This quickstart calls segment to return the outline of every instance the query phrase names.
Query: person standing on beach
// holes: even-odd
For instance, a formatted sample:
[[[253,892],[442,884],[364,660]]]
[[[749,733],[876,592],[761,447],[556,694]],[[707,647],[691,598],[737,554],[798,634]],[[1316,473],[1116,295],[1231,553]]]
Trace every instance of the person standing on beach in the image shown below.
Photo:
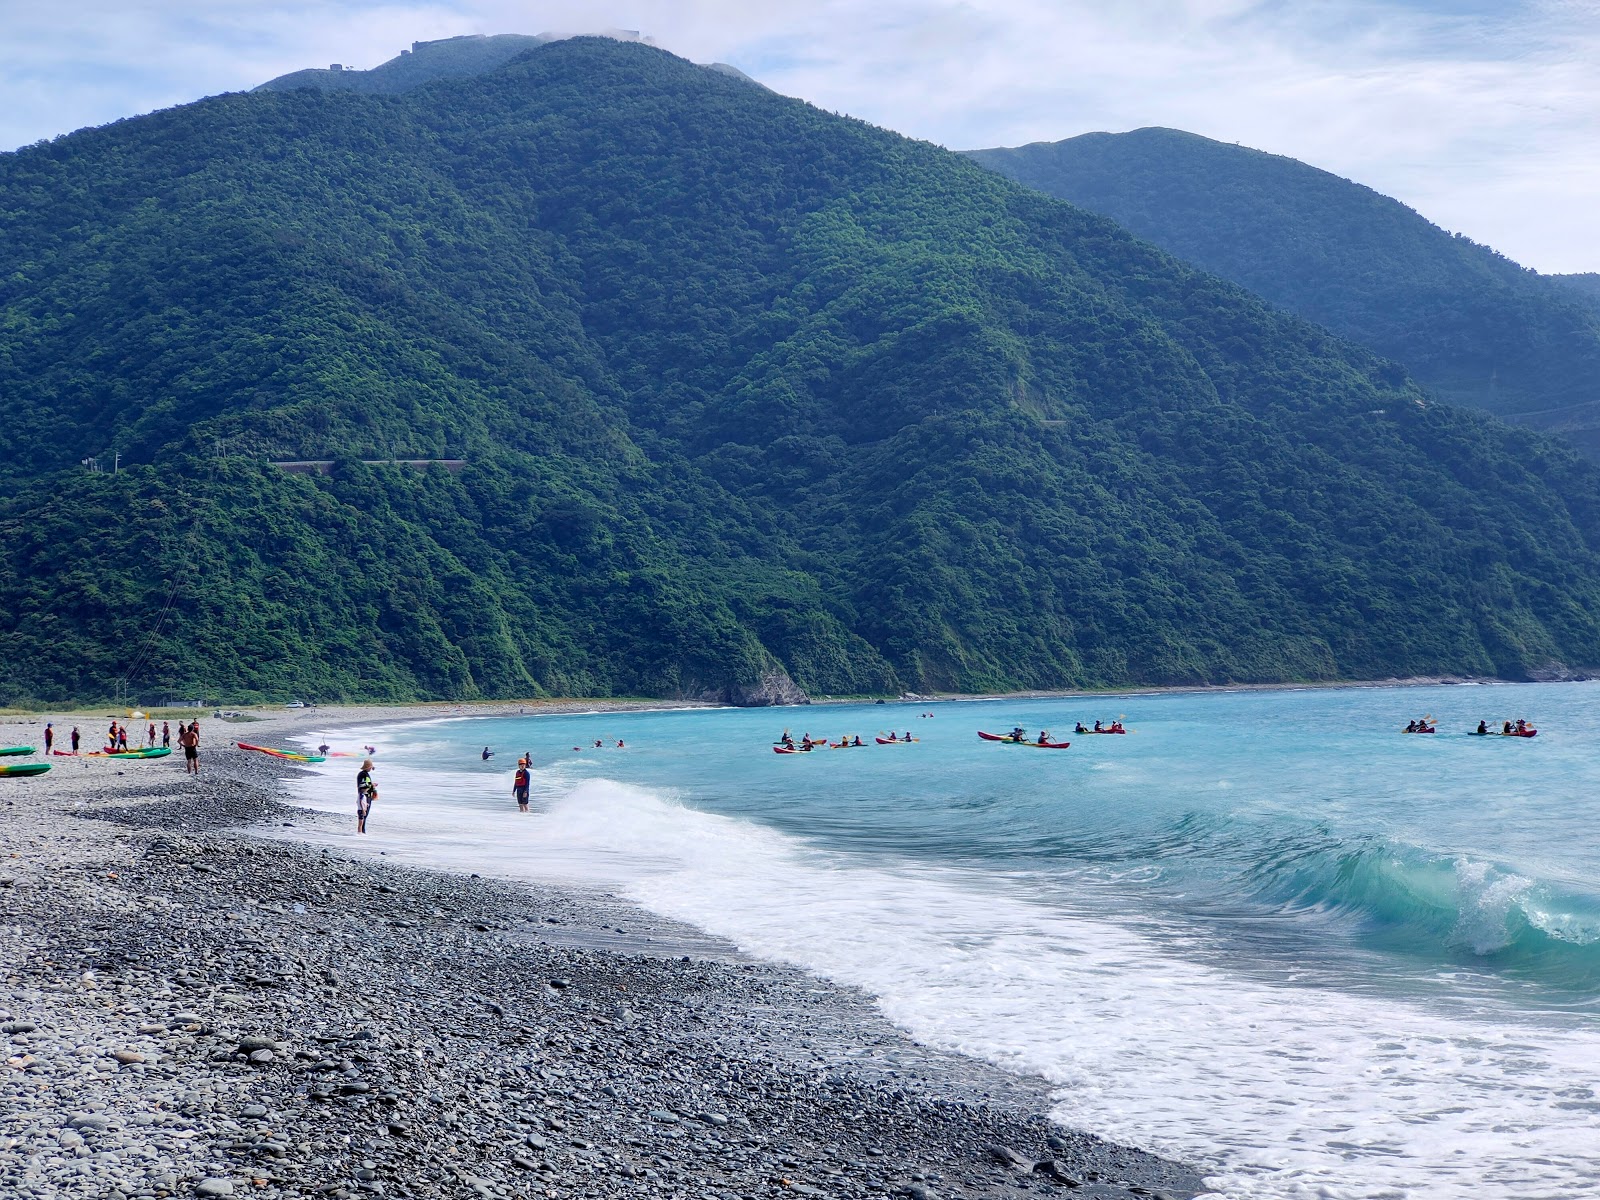
[[[79,751],[80,741],[80,730],[75,726],[71,729],[70,736],[70,741],[72,754],[77,755]]]
[[[180,725],[179,744],[184,751],[186,774],[199,774],[199,765],[198,734],[194,727]]]
[[[163,748],[170,748],[170,723],[164,720],[162,724],[161,743]]]
[[[147,729],[147,743],[148,747],[153,749],[155,747],[156,729],[154,722],[149,722]]]
[[[357,797],[357,834],[364,834],[367,819],[373,802],[377,797],[377,791],[371,773],[374,765],[371,759],[365,759],[356,777]]]
[[[116,743],[118,751],[126,751],[128,747],[127,728],[119,724],[117,727],[117,739]]]
[[[54,739],[53,724],[48,722],[44,731],[44,739],[45,753],[48,757],[52,752]]]
[[[524,813],[529,811],[529,800],[530,778],[526,760],[520,760],[515,774],[513,790],[519,810]]]

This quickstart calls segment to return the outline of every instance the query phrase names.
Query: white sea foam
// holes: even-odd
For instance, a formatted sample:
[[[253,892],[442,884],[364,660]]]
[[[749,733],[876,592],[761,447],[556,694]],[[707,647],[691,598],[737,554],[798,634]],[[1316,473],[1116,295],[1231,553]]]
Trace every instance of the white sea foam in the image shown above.
[[[1264,983],[1188,960],[1167,929],[1030,899],[1018,882],[959,869],[822,852],[765,827],[680,806],[670,796],[603,781],[561,786],[575,763],[548,770],[547,812],[522,818],[504,796],[505,820],[484,821],[482,786],[452,787],[439,773],[386,766],[400,800],[376,813],[368,848],[443,866],[605,884],[651,909],[726,937],[753,954],[797,964],[871,992],[890,1018],[926,1043],[971,1054],[1012,1070],[1037,1073],[1057,1086],[1058,1117],[1068,1124],[1199,1164],[1218,1195],[1265,1200],[1388,1198],[1551,1200],[1593,1196],[1600,1181],[1600,1103],[1593,1089],[1600,1034],[1482,1017],[1456,1018],[1378,996]],[[304,792],[315,805],[344,808],[342,773],[335,793],[313,782]]]

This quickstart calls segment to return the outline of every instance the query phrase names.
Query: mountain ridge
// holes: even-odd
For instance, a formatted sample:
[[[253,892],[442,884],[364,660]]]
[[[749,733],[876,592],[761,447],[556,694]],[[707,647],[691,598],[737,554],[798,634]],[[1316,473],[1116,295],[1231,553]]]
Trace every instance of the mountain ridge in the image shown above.
[[[479,74],[392,96],[302,89],[231,94],[0,157],[0,389],[16,419],[1,427],[0,701],[228,689],[238,698],[298,692],[317,699],[632,694],[758,699],[800,688],[828,694],[1306,680],[1456,673],[1512,677],[1600,663],[1600,473],[1555,442],[1432,402],[1400,370],[1171,257],[1107,220],[1014,184],[958,156],[759,89],[641,45],[574,38]],[[463,458],[461,472],[362,463],[365,458]],[[330,475],[283,475],[273,459],[333,459]],[[112,476],[77,464],[121,452],[135,465]]]
[[[1110,217],[1172,253],[1397,362],[1443,398],[1566,436],[1592,457],[1600,454],[1600,319],[1572,286],[1521,267],[1496,251],[1440,229],[1398,200],[1300,161],[1169,129],[1149,128],[1122,134],[1099,133],[1018,148],[970,151],[971,158],[1016,180]]]

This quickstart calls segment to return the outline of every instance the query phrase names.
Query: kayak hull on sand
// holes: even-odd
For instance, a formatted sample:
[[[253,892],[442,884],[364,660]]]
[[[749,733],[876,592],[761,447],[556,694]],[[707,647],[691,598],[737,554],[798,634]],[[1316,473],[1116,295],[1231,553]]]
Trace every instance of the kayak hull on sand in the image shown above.
[[[52,769],[52,764],[44,762],[37,763],[0,764],[0,777],[24,777],[42,774]]]
[[[36,751],[35,747],[30,746],[22,746],[0,747],[0,757],[33,755]]]
[[[1045,749],[1065,749],[1070,747],[1071,742],[1040,742],[1019,740],[1006,735],[997,735],[979,730],[978,735],[981,739],[1008,745]]]
[[[239,749],[257,752],[285,760],[303,763],[320,763],[326,761],[324,757],[319,755],[312,755],[243,743],[234,743]]]
[[[171,747],[156,747],[122,751],[115,751],[105,750],[88,752],[88,757],[107,757],[119,759],[152,759],[165,757],[171,754]]]

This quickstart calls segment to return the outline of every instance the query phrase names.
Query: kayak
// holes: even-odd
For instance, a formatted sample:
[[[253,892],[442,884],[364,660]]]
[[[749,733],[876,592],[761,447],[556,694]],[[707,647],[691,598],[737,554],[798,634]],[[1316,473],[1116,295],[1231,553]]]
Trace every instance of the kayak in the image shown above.
[[[1070,747],[1071,742],[1041,742],[1020,740],[1007,735],[998,735],[978,730],[978,735],[981,739],[1011,745],[1048,749],[1065,749]]]
[[[324,756],[289,751],[243,743],[235,743],[241,750],[254,751],[285,760],[306,763],[320,763],[325,761]]]
[[[845,742],[839,743],[828,743],[826,747],[830,749],[851,748],[865,748],[867,743]]]
[[[1127,733],[1126,728],[1120,728],[1116,729],[1085,730],[1081,732],[1080,736],[1085,735],[1112,735],[1110,734],[1122,735]]]
[[[52,764],[45,762],[34,763],[0,764],[0,776],[14,776],[19,777],[39,775],[52,769]]]
[[[906,744],[910,742],[920,742],[920,738],[889,739],[891,738],[876,737],[875,740],[878,745],[887,745]]]
[[[823,743],[814,743],[812,747],[806,747],[796,746],[792,747],[778,746],[773,747],[775,753],[780,754],[794,754],[807,753],[814,749],[820,747]]]
[[[0,756],[16,756],[31,755],[36,752],[35,747],[31,746],[22,746],[0,747]]]
[[[121,759],[149,759],[165,757],[171,754],[171,749],[167,747],[149,747],[123,751],[109,750],[94,751],[88,752],[87,757],[109,757]]]
[[[54,756],[78,756],[80,752],[72,750],[66,750],[56,749],[51,751]]]
[[[1475,731],[1470,731],[1468,736],[1492,736],[1526,738],[1531,738],[1537,735],[1538,729],[1530,728],[1522,731],[1513,731],[1509,733],[1496,730],[1479,733]]]
[[[1436,727],[1430,727],[1421,729],[1407,730],[1402,730],[1401,733],[1420,734],[1434,734],[1438,731]]]

